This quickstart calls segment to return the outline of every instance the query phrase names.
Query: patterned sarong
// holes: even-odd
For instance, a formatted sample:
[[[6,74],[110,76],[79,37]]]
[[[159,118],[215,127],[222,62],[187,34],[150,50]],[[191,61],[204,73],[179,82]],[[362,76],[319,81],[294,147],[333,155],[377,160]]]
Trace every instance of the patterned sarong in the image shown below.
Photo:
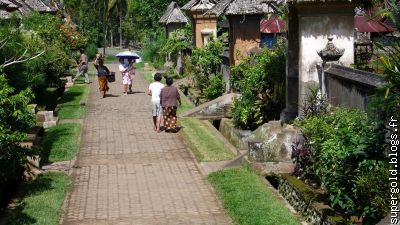
[[[168,131],[172,129],[176,129],[176,125],[177,119],[176,115],[177,107],[175,106],[173,107],[163,107],[163,116],[165,129]]]
[[[105,92],[109,90],[109,88],[107,84],[108,83],[107,78],[107,76],[98,76],[99,88],[100,91],[104,91]]]

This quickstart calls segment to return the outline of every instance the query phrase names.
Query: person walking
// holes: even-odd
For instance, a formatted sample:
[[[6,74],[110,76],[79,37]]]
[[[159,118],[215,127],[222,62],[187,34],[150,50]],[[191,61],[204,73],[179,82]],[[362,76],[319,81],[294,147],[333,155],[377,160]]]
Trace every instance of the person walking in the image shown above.
[[[165,131],[168,132],[176,132],[178,131],[176,126],[177,122],[177,115],[176,117],[178,104],[178,101],[181,106],[181,102],[180,95],[177,88],[174,86],[172,86],[173,82],[173,78],[169,77],[166,80],[166,82],[167,86],[162,89],[160,95],[161,103],[163,111],[163,115]]]
[[[119,71],[120,71],[122,76],[123,90],[124,95],[127,95],[128,91],[128,87],[132,84],[132,78],[130,73],[131,69],[129,66],[129,64],[124,63],[124,59],[123,58],[119,58],[119,63],[120,63],[119,67]]]
[[[104,56],[101,54],[97,54],[94,63],[94,65],[97,71],[99,87],[101,98],[103,98],[105,97],[105,93],[109,90],[107,77],[110,73],[110,71],[104,64]]]
[[[88,74],[88,58],[83,49],[80,49],[80,58],[78,62],[78,70],[77,74],[73,80],[75,82],[76,80],[79,76],[84,75],[86,85],[87,84],[91,83],[90,82]]]
[[[152,113],[154,126],[154,130],[158,133],[160,132],[160,128],[162,113],[162,109],[160,101],[160,94],[165,85],[160,82],[163,76],[159,73],[155,73],[154,78],[154,82],[149,85],[148,92],[147,94],[151,96],[152,97],[151,102],[152,100]]]

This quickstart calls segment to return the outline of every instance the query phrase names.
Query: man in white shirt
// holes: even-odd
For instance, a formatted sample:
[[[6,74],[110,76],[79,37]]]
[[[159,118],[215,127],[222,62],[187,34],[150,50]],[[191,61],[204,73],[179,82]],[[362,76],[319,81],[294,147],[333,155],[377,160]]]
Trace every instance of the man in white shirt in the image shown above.
[[[154,82],[150,84],[148,89],[148,93],[152,98],[152,113],[154,126],[154,130],[158,133],[160,132],[160,128],[162,113],[162,109],[160,101],[160,94],[162,89],[165,85],[161,83],[160,82],[163,76],[159,73],[155,73],[154,78]]]

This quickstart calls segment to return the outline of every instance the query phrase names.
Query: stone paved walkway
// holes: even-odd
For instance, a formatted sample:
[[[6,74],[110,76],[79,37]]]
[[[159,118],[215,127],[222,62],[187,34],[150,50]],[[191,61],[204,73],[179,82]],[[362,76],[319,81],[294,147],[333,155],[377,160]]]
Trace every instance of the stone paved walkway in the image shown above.
[[[155,133],[152,127],[150,97],[144,93],[148,85],[141,76],[137,75],[134,78],[134,93],[123,97],[121,79],[118,75],[117,82],[110,84],[110,96],[104,99],[99,98],[97,79],[92,81],[91,92],[87,105],[88,111],[84,122],[81,149],[72,173],[72,188],[66,200],[66,207],[63,214],[61,224],[70,225],[85,225],[89,224],[98,225],[108,224],[117,225],[139,224],[148,225],[170,225],[191,224],[220,225],[231,224],[220,205],[213,190],[199,170],[179,134]],[[110,70],[116,71],[117,67],[113,65]]]

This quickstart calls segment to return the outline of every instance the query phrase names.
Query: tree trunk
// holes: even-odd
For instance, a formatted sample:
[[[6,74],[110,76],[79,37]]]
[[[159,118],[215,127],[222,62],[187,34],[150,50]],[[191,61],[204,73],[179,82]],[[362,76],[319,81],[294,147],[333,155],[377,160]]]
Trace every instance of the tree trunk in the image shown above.
[[[104,57],[106,53],[106,35],[107,37],[106,29],[106,0],[103,0],[103,24],[104,40],[103,53]]]
[[[118,8],[119,16],[119,24],[120,22],[119,31],[120,47],[122,50],[122,3],[121,1],[123,0],[119,0],[118,2],[119,6]]]
[[[111,44],[110,42],[111,48],[115,47],[113,45],[113,33],[111,29],[110,31],[110,40]]]

